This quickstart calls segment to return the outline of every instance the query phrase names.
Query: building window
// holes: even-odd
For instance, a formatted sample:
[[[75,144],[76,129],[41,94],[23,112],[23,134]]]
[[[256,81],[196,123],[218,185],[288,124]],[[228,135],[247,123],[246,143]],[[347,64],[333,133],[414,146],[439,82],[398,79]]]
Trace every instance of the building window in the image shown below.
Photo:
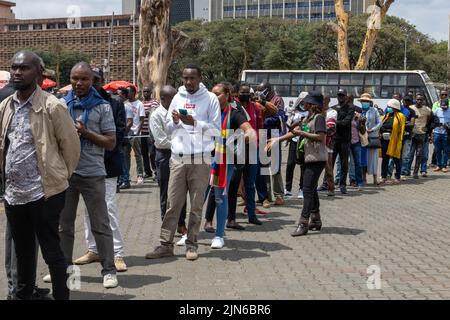
[[[43,25],[41,24],[34,24],[33,26],[33,30],[42,30],[43,29]]]
[[[82,28],[92,28],[92,22],[90,21],[83,21],[82,24]]]
[[[8,25],[8,31],[17,31],[18,30],[18,26],[16,25]]]
[[[58,25],[58,29],[67,29],[67,23],[59,23]]]
[[[46,29],[56,29],[56,24],[47,24]]]
[[[105,25],[106,24],[102,21],[95,21],[94,23],[94,27],[104,27]]]
[[[25,31],[29,30],[29,25],[25,24],[21,25],[19,25],[19,30],[24,31]]]
[[[126,26],[130,25],[130,20],[126,19],[122,19],[118,21],[118,25],[121,26]]]

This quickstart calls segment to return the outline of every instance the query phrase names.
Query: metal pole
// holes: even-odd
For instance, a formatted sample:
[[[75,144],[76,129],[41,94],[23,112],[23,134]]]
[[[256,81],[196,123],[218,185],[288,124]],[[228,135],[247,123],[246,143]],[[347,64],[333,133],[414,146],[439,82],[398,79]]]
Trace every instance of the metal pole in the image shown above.
[[[110,82],[110,67],[111,53],[111,49],[113,33],[114,15],[114,11],[112,14],[110,30],[109,33],[108,48],[107,65],[106,64],[107,72],[107,77],[104,77],[107,79],[105,79],[107,83]]]
[[[404,58],[404,69],[406,72],[407,68],[407,49],[408,33],[405,38],[405,43]]]
[[[133,29],[133,84],[136,85],[136,24],[135,22],[136,12],[135,10],[132,17]]]

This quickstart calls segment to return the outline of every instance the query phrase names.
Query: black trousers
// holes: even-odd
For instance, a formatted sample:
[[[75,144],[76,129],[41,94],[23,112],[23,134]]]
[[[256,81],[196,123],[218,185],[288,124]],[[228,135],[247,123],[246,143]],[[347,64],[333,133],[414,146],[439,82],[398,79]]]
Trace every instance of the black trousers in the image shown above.
[[[412,138],[412,144],[411,148],[414,152],[415,153],[411,153],[410,162],[411,163],[412,163],[415,154],[416,161],[415,159],[414,174],[418,174],[421,166],[423,155],[423,151],[424,143],[428,143],[429,142],[425,139],[428,137],[424,134],[414,134]]]
[[[141,151],[143,159],[144,171],[146,175],[152,176],[152,171],[157,171],[156,166],[156,149],[154,145],[154,142],[149,139],[151,138],[143,137],[141,139]]]
[[[167,149],[159,149],[155,148],[155,160],[158,182],[160,189],[160,197],[161,219],[163,220],[165,214],[167,210],[168,187],[170,175],[170,166],[171,150]],[[186,226],[185,222],[186,216],[186,202],[182,210],[178,224],[178,226]]]
[[[293,179],[294,174],[297,163],[296,162],[297,158],[296,154],[297,150],[297,142],[291,141],[290,140],[289,146],[289,150],[286,169],[286,190],[290,192],[292,191],[292,187]],[[300,165],[301,173],[300,181],[299,185],[299,189],[302,189],[302,179],[303,171],[301,166]]]
[[[341,163],[341,167],[340,186],[346,186],[347,178],[349,167],[349,158],[350,152],[351,142],[347,142],[337,141],[336,140],[333,152],[333,168],[336,161],[337,156],[339,155]]]
[[[5,209],[8,221],[11,227],[11,231],[14,242],[17,259],[17,290],[16,294],[17,298],[27,300],[31,299],[35,285],[36,263],[35,265],[36,253],[36,235],[39,242],[44,260],[49,268],[52,280],[53,295],[56,300],[68,300],[70,293],[67,284],[68,275],[67,270],[68,265],[60,245],[59,231],[58,231],[60,216],[65,204],[65,191],[46,200],[43,199],[23,205],[12,206],[5,202]]]
[[[302,218],[309,219],[311,214],[312,213],[319,212],[320,206],[319,198],[317,189],[319,180],[323,170],[325,169],[326,162],[315,162],[313,163],[306,163],[303,181],[303,196],[304,194],[303,209],[301,215]]]

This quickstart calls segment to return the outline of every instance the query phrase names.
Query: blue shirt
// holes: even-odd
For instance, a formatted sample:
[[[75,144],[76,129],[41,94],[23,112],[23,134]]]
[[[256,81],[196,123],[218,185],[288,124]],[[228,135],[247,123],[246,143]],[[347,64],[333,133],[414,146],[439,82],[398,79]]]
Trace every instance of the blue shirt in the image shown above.
[[[450,108],[448,108],[445,110],[440,107],[440,108],[435,111],[434,113],[437,118],[439,118],[440,125],[441,124],[450,123]],[[436,128],[435,127],[434,132],[436,134],[447,134],[447,131],[445,127],[441,126]]]

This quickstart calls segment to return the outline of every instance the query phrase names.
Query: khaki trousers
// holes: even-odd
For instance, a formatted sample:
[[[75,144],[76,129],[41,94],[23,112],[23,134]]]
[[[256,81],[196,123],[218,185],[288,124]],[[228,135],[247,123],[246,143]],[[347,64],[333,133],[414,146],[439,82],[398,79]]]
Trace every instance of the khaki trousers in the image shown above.
[[[191,205],[188,226],[188,231],[186,245],[186,249],[198,249],[197,238],[201,223],[203,207],[205,200],[205,195],[208,185],[210,174],[210,165],[206,164],[185,164],[173,159],[170,160],[170,176],[168,190],[168,207],[162,223],[160,238],[161,244],[169,246],[173,245],[173,238],[178,225],[179,217],[182,209],[185,203],[187,193],[189,190],[190,202]]]

